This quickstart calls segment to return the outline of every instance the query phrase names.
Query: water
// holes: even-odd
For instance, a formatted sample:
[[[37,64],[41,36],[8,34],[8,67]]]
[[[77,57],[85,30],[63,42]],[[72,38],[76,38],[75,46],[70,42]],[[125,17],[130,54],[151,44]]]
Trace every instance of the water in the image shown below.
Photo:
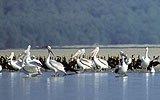
[[[52,77],[53,73],[51,72],[44,72],[44,75],[42,76],[31,78],[25,78],[24,74],[20,72],[4,72],[0,73],[0,100],[138,100],[152,100],[159,99],[160,95],[159,96],[160,90],[160,73],[150,74],[152,73],[127,73],[128,77],[119,77],[117,78],[115,73],[107,72],[99,72],[101,73],[90,72],[73,75],[65,76],[63,78],[61,74],[59,77]]]

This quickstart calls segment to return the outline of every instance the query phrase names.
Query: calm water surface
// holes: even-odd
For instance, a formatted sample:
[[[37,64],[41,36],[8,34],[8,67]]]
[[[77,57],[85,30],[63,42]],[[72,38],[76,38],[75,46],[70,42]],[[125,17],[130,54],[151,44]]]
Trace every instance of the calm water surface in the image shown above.
[[[115,78],[116,74],[114,73],[108,72],[98,73],[90,72],[73,75],[66,76],[64,77],[60,76],[55,78],[56,77],[50,76],[54,74],[51,72],[44,72],[44,75],[42,76],[31,78],[25,78],[25,75],[21,72],[1,72],[0,75],[0,100],[35,100],[88,100],[152,100],[159,99],[160,97],[160,73],[150,74],[152,73],[127,73],[129,77],[123,77]]]

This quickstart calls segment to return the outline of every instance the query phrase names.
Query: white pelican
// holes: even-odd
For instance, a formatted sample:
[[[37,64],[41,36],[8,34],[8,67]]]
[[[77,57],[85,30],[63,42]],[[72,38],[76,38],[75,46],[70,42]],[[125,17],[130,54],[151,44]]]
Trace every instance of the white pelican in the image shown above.
[[[31,59],[30,55],[30,51],[31,45],[28,45],[27,51],[26,49],[24,52],[23,52],[21,57],[24,56],[22,66],[22,70],[26,75],[33,76],[41,75],[42,73],[40,69],[42,65],[40,61],[35,59]]]
[[[64,68],[63,64],[60,63],[55,60],[51,60],[50,58],[51,56],[51,52],[54,57],[54,55],[52,51],[50,46],[48,46],[48,56],[45,63],[48,68],[53,70],[55,74],[54,76],[56,77],[56,73],[59,71],[63,72],[66,76],[67,74]]]
[[[141,67],[145,69],[147,69],[148,65],[149,67],[150,62],[150,58],[148,56],[148,47],[146,47],[145,57],[143,56],[141,60],[142,62],[141,63]]]
[[[83,55],[85,53],[85,49],[78,50],[72,57],[72,58],[76,58],[77,64],[79,67],[83,68],[83,72],[84,70],[90,69],[94,67],[94,63],[91,60],[88,60],[89,59],[83,58]],[[80,56],[78,57],[78,56]],[[76,57],[77,57],[77,58]]]
[[[85,54],[85,49],[81,49],[81,52],[83,53],[80,54],[81,58],[81,62],[88,65],[91,69],[92,68],[96,66],[93,60],[88,59],[83,57],[83,54]]]
[[[94,61],[88,59],[83,57],[83,56],[85,53],[85,49],[81,49],[81,54],[80,52],[81,60],[85,61],[87,61],[83,63],[90,64],[89,66],[92,66],[90,67],[94,66]]]
[[[97,55],[99,51],[99,47],[97,47],[90,53],[94,54],[92,56],[94,57],[94,61],[96,65],[97,66],[101,68],[99,70],[105,69],[109,68],[107,61],[103,59],[99,58],[97,58]]]
[[[40,75],[42,74],[41,70],[40,70],[42,65],[40,61],[35,59],[32,60],[30,57],[30,52],[26,52],[26,54],[23,60],[23,64],[24,64],[23,68],[22,68],[25,74],[33,76]]]
[[[127,64],[125,60],[126,55],[124,55],[124,54],[121,50],[120,54],[122,59],[122,65],[119,59],[119,62],[118,69],[115,70],[115,73],[117,73],[121,76],[124,76],[122,75],[126,76],[126,74],[128,67],[129,61]]]
[[[24,58],[25,58],[24,61],[26,65],[34,66],[38,66],[37,67],[40,71],[42,64],[39,60],[35,59],[31,59],[30,54],[30,52],[26,52],[26,54]]]
[[[30,76],[34,77],[38,75],[41,75],[42,73],[38,66],[30,65],[24,65],[21,70],[28,76],[30,77]]]
[[[39,60],[35,59],[31,59],[30,52],[31,45],[29,45],[27,49],[27,50],[24,51],[25,59],[24,59],[27,65],[33,65],[38,66],[42,66],[42,64]]]
[[[11,52],[11,55],[9,57],[10,61],[9,59],[8,64],[12,66],[15,70],[20,70],[22,68],[21,63],[17,60],[13,60],[14,54],[14,52]],[[18,57],[18,59],[19,59],[19,58]]]

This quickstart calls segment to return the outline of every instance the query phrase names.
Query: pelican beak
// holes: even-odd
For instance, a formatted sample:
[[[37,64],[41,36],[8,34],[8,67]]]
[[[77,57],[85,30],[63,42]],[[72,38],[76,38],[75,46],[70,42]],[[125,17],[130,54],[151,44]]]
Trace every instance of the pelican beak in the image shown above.
[[[55,54],[50,50],[53,56],[55,57]]]
[[[8,60],[12,58],[12,56],[11,54],[8,58]]]
[[[55,55],[52,51],[51,48],[48,48],[48,51],[52,53],[51,54],[55,57]]]
[[[120,55],[126,57],[127,57],[127,53],[126,55],[123,51],[120,51]]]
[[[21,58],[25,56],[25,54],[23,52],[22,55],[21,55],[15,60],[17,61]]]
[[[97,48],[95,49],[92,51],[91,50],[92,56],[93,57],[97,51]]]
[[[94,51],[91,51],[92,54],[96,52],[96,49],[92,50]]]
[[[79,50],[70,58],[75,58],[76,57],[80,54],[79,51]]]

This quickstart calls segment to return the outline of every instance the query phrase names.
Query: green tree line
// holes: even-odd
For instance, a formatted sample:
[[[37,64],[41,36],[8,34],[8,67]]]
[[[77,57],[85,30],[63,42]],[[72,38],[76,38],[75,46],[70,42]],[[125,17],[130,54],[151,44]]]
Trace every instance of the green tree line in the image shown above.
[[[110,44],[160,44],[160,26],[160,0],[29,0],[1,0],[0,3],[0,49],[13,48],[23,48],[30,44],[33,46],[54,45],[91,45],[95,43],[107,45]]]

